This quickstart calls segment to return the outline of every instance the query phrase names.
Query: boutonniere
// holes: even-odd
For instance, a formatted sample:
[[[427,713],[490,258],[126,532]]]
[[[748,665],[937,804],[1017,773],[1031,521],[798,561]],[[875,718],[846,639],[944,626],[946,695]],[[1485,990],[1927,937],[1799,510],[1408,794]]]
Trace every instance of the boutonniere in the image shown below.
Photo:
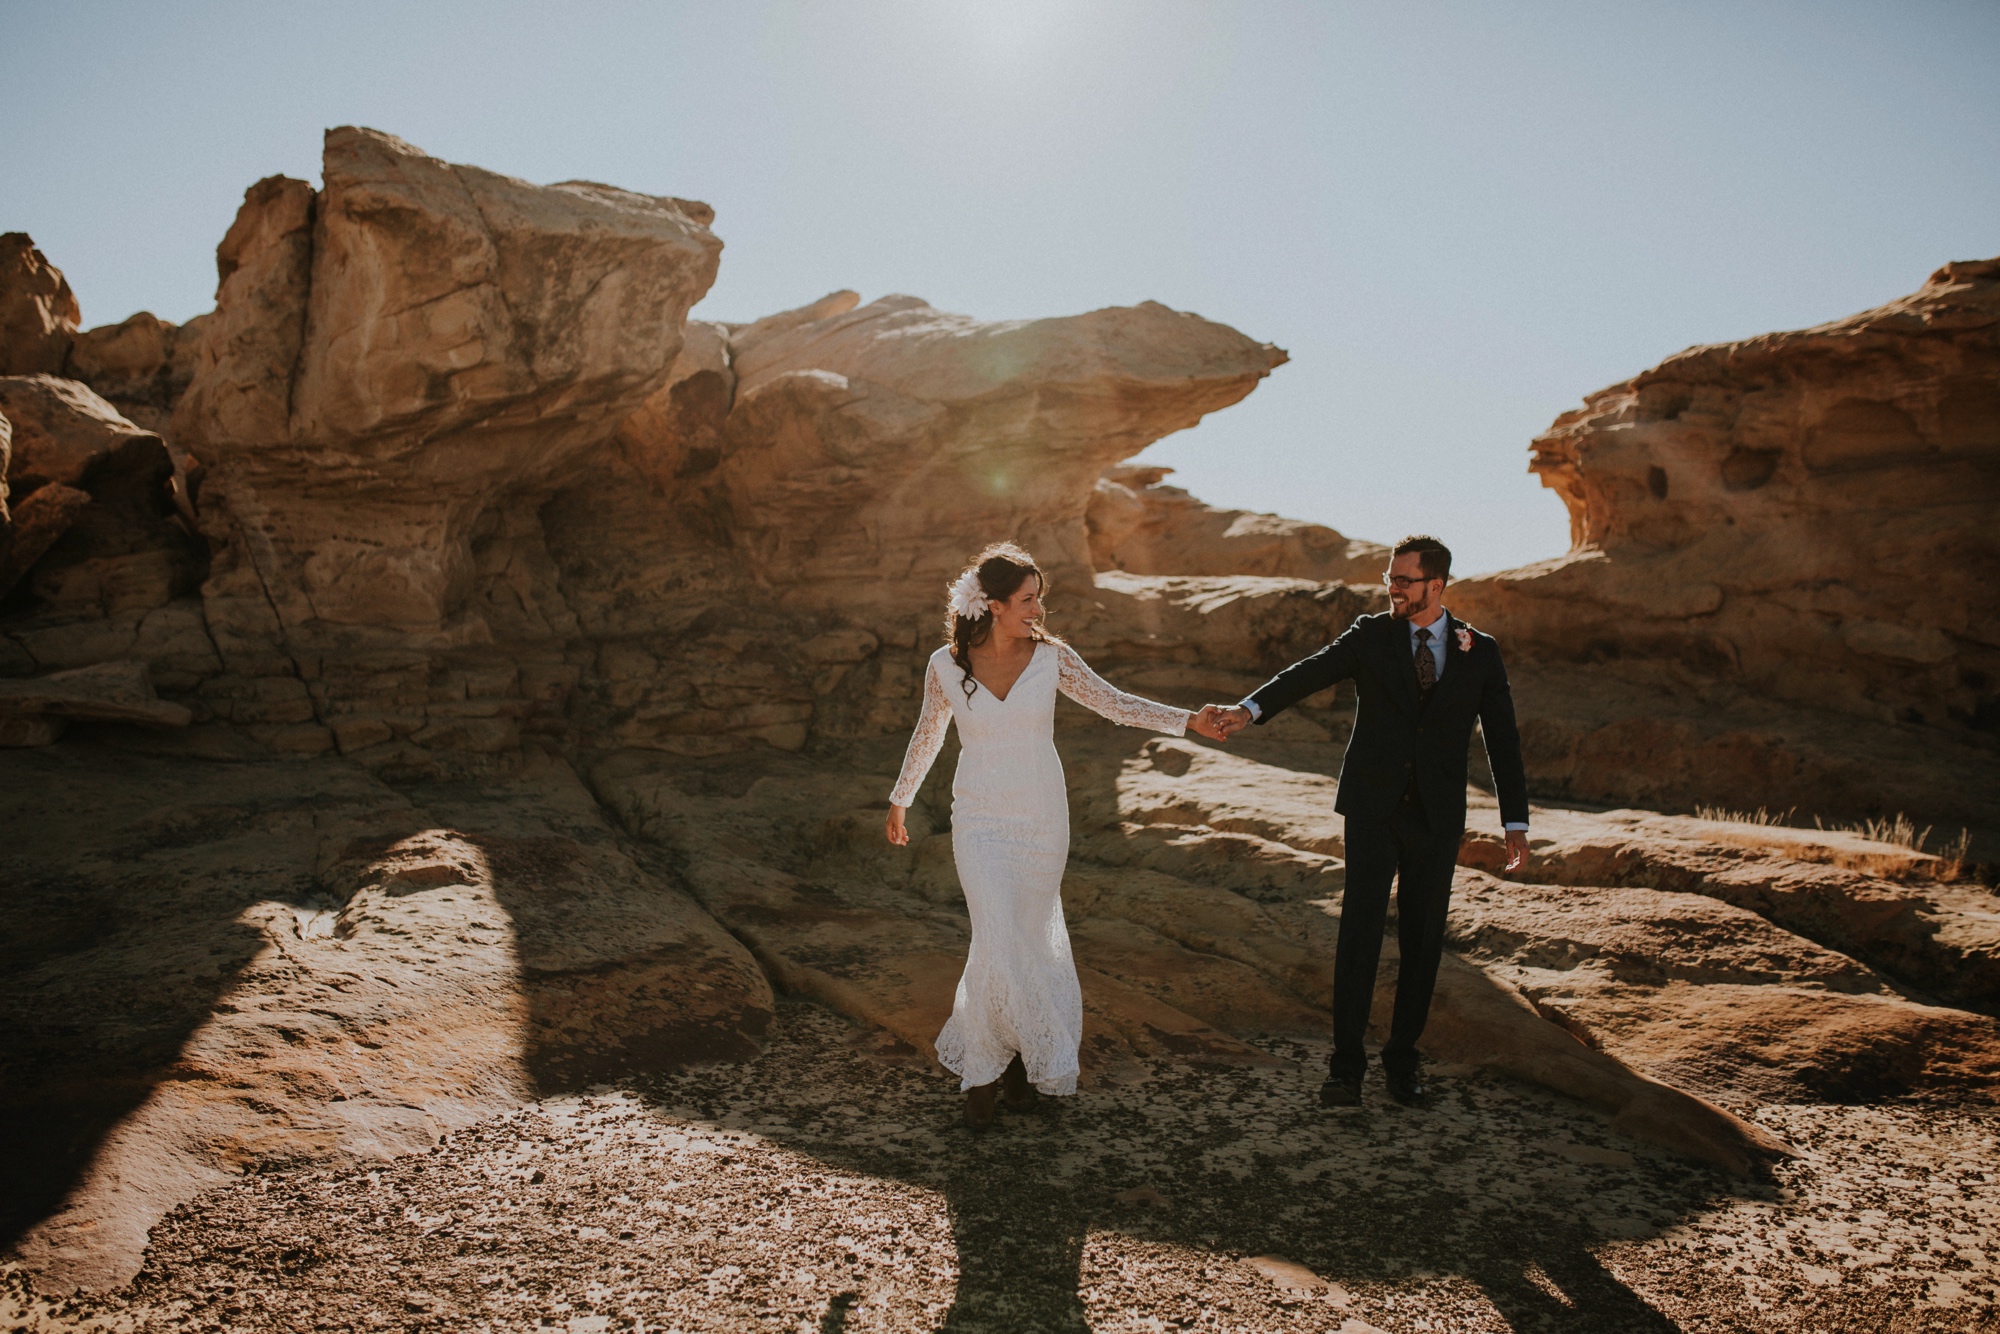
[[[1471,629],[1460,627],[1455,630],[1459,651],[1469,653],[1472,648],[1473,641]]]

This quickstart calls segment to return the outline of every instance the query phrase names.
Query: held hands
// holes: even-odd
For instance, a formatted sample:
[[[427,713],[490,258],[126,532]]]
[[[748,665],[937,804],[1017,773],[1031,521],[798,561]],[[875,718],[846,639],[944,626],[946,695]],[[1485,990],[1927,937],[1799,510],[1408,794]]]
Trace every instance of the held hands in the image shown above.
[[[1202,736],[1225,743],[1252,721],[1248,710],[1238,706],[1206,704],[1190,722],[1189,727]]]
[[[899,847],[907,846],[909,838],[905,823],[905,807],[891,804],[884,831],[889,843]]]

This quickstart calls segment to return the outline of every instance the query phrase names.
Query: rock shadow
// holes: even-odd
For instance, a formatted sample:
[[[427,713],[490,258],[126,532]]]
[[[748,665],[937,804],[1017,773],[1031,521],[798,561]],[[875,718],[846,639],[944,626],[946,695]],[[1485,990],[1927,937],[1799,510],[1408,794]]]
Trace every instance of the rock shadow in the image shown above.
[[[191,1076],[177,1065],[183,1046],[210,1016],[266,942],[259,931],[236,920],[242,904],[213,904],[170,923],[149,922],[160,888],[143,875],[111,882],[24,867],[13,856],[0,859],[0,1060],[0,1253],[11,1249],[28,1230],[55,1212],[83,1179],[107,1137],[167,1081]],[[21,844],[11,836],[1,841],[16,852]],[[120,962],[105,969],[108,955]]]
[[[0,825],[0,1246],[19,1250],[55,1286],[115,1287],[135,1273],[150,1227],[164,1211],[245,1167],[337,1157],[384,1157],[427,1149],[442,1133],[528,1100],[690,1062],[751,1057],[770,1016],[770,989],[752,957],[694,903],[647,872],[624,849],[567,766],[544,757],[491,782],[395,788],[353,763],[235,764],[140,756],[92,741],[0,755],[0,782],[18,794]]]
[[[269,939],[245,911],[259,901],[303,899],[314,889],[310,840],[300,844],[297,829],[310,830],[315,783],[276,787],[251,767],[191,762],[167,767],[104,744],[96,728],[55,746],[0,752],[0,968],[0,1249],[10,1249],[78,1189],[110,1137],[159,1091],[213,1078],[184,1057],[189,1042],[237,989]]]

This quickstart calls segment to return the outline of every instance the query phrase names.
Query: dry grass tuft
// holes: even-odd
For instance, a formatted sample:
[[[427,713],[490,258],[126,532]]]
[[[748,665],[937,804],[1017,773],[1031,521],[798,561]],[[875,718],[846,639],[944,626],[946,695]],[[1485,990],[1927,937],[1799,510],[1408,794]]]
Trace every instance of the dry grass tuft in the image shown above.
[[[1781,812],[1773,812],[1761,806],[1753,812],[1738,811],[1723,807],[1703,805],[1696,808],[1696,817],[1705,820],[1763,826],[1786,826],[1797,808],[1788,808]]]
[[[1939,860],[1931,873],[1939,882],[1957,882],[1968,875],[1970,831],[1963,828],[1956,837],[1942,843],[1934,850],[1927,848],[1935,827],[1927,825],[1920,828],[1903,812],[1893,816],[1846,822],[1829,822],[1815,815],[1813,826],[1821,831],[1853,833],[1874,841],[1933,855]],[[1701,805],[1694,813],[1698,819],[1761,826],[1791,826],[1796,807],[1775,812],[1761,806],[1754,811],[1741,811],[1719,806]]]
[[[1937,879],[1944,882],[1955,882],[1966,878],[1970,844],[1970,828],[1962,828],[1960,834],[1954,839],[1944,844],[1938,851],[1939,862]]]
[[[1834,832],[1852,832],[1870,840],[1921,852],[1934,827],[1928,825],[1918,829],[1906,814],[1899,812],[1894,817],[1873,818],[1857,822],[1827,824],[1815,817],[1815,827]]]

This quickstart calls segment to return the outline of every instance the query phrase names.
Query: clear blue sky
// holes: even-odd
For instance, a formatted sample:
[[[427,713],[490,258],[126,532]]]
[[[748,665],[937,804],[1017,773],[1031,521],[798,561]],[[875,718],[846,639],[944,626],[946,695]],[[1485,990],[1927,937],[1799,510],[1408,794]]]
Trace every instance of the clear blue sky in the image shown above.
[[[212,304],[213,251],[248,184],[275,171],[316,180],[321,129],[352,122],[392,131],[437,155],[544,182],[579,177],[710,201],[728,249],[704,316],[745,320],[840,288],[907,293],[984,318],[1036,317],[1158,298],[1287,347],[1294,358],[1244,403],[1149,451],[1207,500],[1307,517],[1374,539],[1430,528],[1454,543],[1464,572],[1556,555],[1567,543],[1560,505],[1525,472],[1527,441],[1565,407],[1683,347],[1832,319],[1912,290],[1941,261],[2000,254],[2000,0],[1378,4],[1125,0],[791,0],[785,3],[107,3],[0,0],[0,229],[28,231],[72,280],[90,325],[145,309],[183,320]]]

